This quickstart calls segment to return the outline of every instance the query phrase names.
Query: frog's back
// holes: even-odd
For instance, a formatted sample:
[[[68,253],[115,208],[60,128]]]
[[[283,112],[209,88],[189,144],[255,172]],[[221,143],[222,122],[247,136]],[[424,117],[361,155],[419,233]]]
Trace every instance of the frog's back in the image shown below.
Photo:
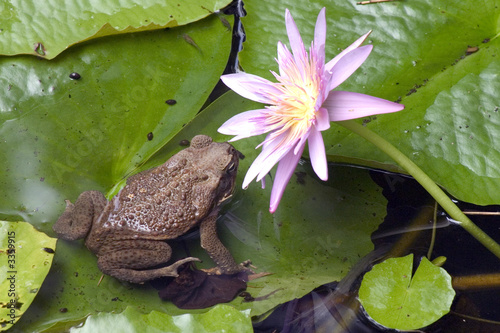
[[[174,156],[163,165],[138,175],[128,184],[110,201],[101,217],[100,223],[104,229],[114,230],[115,234],[121,234],[125,239],[129,235],[134,235],[134,238],[151,239],[173,239],[183,234],[193,227],[210,212],[214,204],[214,194],[207,190],[206,183],[211,181],[212,177],[209,171],[194,169],[190,159],[190,152],[185,150]]]

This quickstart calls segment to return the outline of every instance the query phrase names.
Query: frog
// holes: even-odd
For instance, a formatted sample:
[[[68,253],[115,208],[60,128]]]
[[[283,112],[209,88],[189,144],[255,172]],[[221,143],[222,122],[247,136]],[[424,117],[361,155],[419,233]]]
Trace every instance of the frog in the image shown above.
[[[167,160],[164,164],[137,174],[127,179],[126,184],[109,202],[101,192],[93,190],[82,192],[74,204],[67,200],[65,210],[55,223],[53,229],[59,238],[71,241],[84,238],[86,247],[96,255],[98,268],[105,274],[124,281],[141,284],[147,281],[162,277],[178,277],[178,268],[187,263],[201,260],[195,257],[186,257],[166,266],[172,256],[172,249],[167,241],[176,239],[184,235],[194,228],[199,226],[201,246],[218,266],[205,270],[210,274],[235,274],[244,270],[250,260],[238,265],[229,251],[222,243],[217,235],[216,224],[221,205],[233,194],[239,161],[240,153],[228,142],[214,142],[210,136],[198,135],[191,139],[190,145]]]

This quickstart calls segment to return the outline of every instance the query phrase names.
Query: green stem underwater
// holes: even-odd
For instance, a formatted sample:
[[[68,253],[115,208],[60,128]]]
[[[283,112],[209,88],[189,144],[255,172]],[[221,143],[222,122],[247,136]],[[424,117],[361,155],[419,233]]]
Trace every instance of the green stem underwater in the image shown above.
[[[442,189],[410,159],[390,143],[364,126],[352,120],[336,122],[340,125],[359,135],[376,146],[388,155],[412,176],[416,180],[420,183],[448,214],[453,219],[468,232],[500,259],[500,245],[485,233],[478,227],[459,209]]]

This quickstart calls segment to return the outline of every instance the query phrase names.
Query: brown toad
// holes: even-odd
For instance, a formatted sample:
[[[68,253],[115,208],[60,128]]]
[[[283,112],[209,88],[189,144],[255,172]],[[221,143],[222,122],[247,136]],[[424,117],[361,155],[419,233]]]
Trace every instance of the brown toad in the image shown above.
[[[243,269],[242,265],[237,265],[229,252],[219,240],[216,231],[216,222],[220,203],[229,197],[233,192],[239,159],[239,152],[228,143],[214,143],[210,137],[203,135],[193,137],[190,147],[179,152],[162,165],[140,173],[129,178],[126,185],[109,203],[101,192],[95,191],[87,191],[82,193],[74,204],[68,201],[66,209],[52,228],[62,239],[73,240],[86,237],[85,245],[98,256],[98,267],[104,273],[129,282],[140,283],[162,276],[178,276],[177,268],[184,263],[200,259],[189,257],[178,261],[168,267],[152,268],[165,263],[170,259],[172,252],[171,247],[164,241],[178,237],[199,224],[201,244],[218,266],[211,271],[230,274],[235,273]]]

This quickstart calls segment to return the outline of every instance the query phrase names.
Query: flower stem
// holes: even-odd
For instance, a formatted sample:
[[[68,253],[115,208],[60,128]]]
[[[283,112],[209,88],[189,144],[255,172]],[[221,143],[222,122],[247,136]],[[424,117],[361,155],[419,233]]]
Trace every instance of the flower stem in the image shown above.
[[[336,122],[346,128],[359,135],[376,146],[388,155],[411,175],[416,180],[420,183],[448,214],[453,219],[482,244],[500,259],[500,245],[485,233],[470,220],[453,202],[438,185],[411,160],[394,146],[384,139],[364,126],[352,120]]]

